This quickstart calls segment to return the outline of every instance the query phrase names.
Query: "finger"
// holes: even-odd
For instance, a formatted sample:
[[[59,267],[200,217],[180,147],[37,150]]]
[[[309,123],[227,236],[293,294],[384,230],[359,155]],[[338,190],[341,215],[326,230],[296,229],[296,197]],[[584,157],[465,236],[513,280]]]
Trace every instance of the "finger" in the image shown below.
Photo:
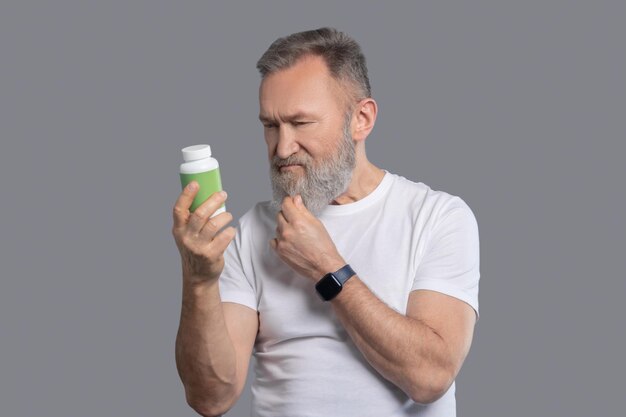
[[[200,231],[200,235],[205,239],[210,241],[221,229],[233,220],[232,214],[228,212],[223,212],[216,216],[208,219]]]
[[[186,224],[190,214],[189,209],[198,190],[198,183],[195,181],[191,181],[183,190],[177,199],[173,209],[174,228],[181,228]]]
[[[305,214],[311,214],[307,208],[304,204],[302,197],[300,194],[299,194],[294,197],[294,205],[297,210],[298,210],[300,215]]]
[[[191,232],[198,233],[204,226],[210,216],[225,202],[227,195],[223,190],[212,194],[208,199],[195,209],[195,210],[189,217],[188,228]]]
[[[277,215],[277,229],[276,227],[277,234],[282,234],[284,230],[288,223],[284,216],[283,212],[279,211]]]
[[[299,209],[306,209],[306,207],[304,206],[302,198],[300,194],[299,194],[295,196],[294,200],[295,206]]]
[[[298,210],[295,206],[294,200],[292,196],[286,196],[283,200],[281,207],[283,213],[286,220],[290,223],[298,217]]]
[[[216,235],[212,241],[211,240],[211,245],[216,252],[224,254],[223,253],[226,249],[230,243],[236,236],[236,229],[233,227],[228,227]]]

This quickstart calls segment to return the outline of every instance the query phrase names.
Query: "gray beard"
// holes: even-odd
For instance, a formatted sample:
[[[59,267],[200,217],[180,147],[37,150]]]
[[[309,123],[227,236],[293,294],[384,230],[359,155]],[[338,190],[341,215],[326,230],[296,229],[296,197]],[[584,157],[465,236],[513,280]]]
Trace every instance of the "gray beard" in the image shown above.
[[[350,183],[356,162],[355,151],[355,146],[349,131],[349,123],[345,123],[343,131],[343,137],[335,154],[315,164],[307,153],[301,156],[292,155],[286,159],[282,159],[275,156],[272,160],[270,166],[270,174],[273,193],[272,208],[276,211],[280,211],[283,199],[287,196],[301,195],[305,207],[316,217],[337,197],[346,191]],[[291,172],[280,172],[280,166],[298,164],[302,166],[305,174],[298,174]]]

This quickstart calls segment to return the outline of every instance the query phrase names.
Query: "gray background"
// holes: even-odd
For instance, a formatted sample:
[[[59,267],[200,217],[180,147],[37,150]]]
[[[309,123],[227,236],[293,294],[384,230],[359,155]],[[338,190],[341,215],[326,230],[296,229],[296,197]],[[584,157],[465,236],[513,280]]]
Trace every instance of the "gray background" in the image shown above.
[[[213,146],[229,195],[228,207],[236,218],[270,193],[265,148],[258,115],[256,61],[275,37],[330,24],[356,37],[367,56],[374,96],[380,107],[379,121],[367,142],[369,158],[378,166],[464,198],[478,218],[481,242],[481,313],[472,350],[457,380],[458,416],[622,416],[625,297],[624,145],[626,109],[624,2],[534,1],[425,2],[388,5],[377,2],[248,3],[171,2],[147,1],[4,1],[0,3],[0,175],[2,199],[0,222],[0,413],[4,416],[195,416],[186,404],[174,361],[174,342],[179,316],[181,282],[179,256],[171,236],[171,209],[180,187],[177,171],[183,146],[206,142]],[[229,416],[247,416],[250,402],[247,392]]]

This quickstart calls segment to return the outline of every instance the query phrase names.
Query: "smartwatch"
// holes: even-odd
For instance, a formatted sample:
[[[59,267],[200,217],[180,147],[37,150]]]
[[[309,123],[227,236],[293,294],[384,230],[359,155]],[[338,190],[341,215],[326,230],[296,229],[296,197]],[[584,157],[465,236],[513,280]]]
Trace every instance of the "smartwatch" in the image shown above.
[[[329,301],[338,295],[347,280],[356,274],[349,264],[347,264],[338,270],[338,271],[326,274],[323,278],[318,281],[315,287],[320,297],[325,301]]]

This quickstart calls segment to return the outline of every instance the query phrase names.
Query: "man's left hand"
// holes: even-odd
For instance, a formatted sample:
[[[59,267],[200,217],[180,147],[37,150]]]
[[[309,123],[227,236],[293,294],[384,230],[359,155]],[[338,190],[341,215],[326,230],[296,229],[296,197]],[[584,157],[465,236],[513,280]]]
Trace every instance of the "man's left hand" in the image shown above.
[[[300,194],[294,197],[288,196],[284,198],[277,219],[276,237],[270,241],[270,245],[277,253],[282,260],[298,273],[316,282],[329,272],[335,272],[347,263],[342,258],[323,224],[304,206]]]

